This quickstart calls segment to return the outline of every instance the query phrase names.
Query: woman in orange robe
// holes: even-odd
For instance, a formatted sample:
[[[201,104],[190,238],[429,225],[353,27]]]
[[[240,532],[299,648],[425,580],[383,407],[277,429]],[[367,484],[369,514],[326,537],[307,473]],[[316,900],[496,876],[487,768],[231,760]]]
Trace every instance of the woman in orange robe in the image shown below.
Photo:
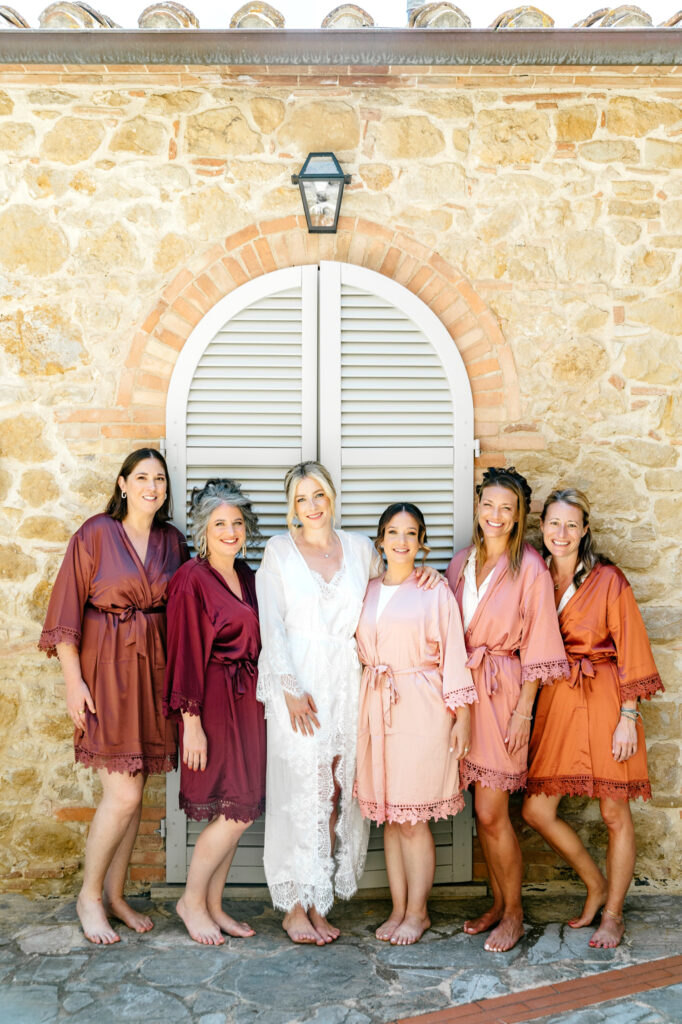
[[[531,491],[525,479],[512,467],[487,469],[477,490],[478,500],[473,533],[473,545],[457,553],[445,573],[461,609],[468,659],[479,701],[471,707],[471,749],[459,765],[463,786],[474,784],[478,832],[488,869],[493,898],[492,907],[477,919],[465,921],[464,931],[474,935],[493,928],[484,945],[486,951],[503,952],[512,948],[524,934],[521,898],[522,860],[520,847],[509,817],[509,792],[525,787],[532,710],[538,687],[570,673],[554,609],[552,580],[541,557],[523,538]]]
[[[624,935],[623,902],[633,875],[636,851],[629,799],[651,797],[643,730],[636,702],[663,689],[640,613],[631,588],[622,571],[594,553],[589,523],[590,506],[587,497],[576,489],[558,489],[549,494],[542,512],[543,540],[554,585],[560,627],[571,668],[571,677],[540,693],[529,753],[530,767],[523,816],[571,866],[587,886],[587,897],[581,916],[567,923],[574,928],[588,926],[603,905],[602,921],[588,943],[593,947],[614,948]],[[608,829],[607,870],[606,879],[571,827],[556,815],[562,795],[583,795],[599,798],[601,815]]]

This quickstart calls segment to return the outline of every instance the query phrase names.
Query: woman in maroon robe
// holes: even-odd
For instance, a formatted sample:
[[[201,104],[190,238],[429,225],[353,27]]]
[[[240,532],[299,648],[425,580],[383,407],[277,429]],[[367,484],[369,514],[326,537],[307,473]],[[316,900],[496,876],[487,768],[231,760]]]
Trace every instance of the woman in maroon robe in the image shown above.
[[[72,537],[53,589],[39,647],[60,660],[65,680],[67,709],[75,725],[75,760],[98,770],[104,792],[88,834],[82,887],[77,902],[77,912],[87,938],[94,943],[109,944],[120,941],[106,917],[109,913],[140,933],[152,929],[151,919],[134,911],[123,898],[125,878],[139,824],[146,775],[173,770],[176,762],[176,738],[173,726],[162,715],[163,678],[165,663],[165,606],[168,581],[188,555],[183,535],[170,524],[171,495],[165,459],[154,449],[141,449],[130,454],[124,461],[105,512],[88,519]]]
[[[242,833],[264,810],[265,776],[265,725],[262,705],[256,700],[257,664],[261,645],[254,574],[244,557],[246,542],[258,539],[257,518],[239,485],[231,480],[211,480],[192,497],[192,531],[198,557],[182,567],[170,583],[168,609],[168,659],[164,708],[166,715],[181,718],[180,730],[182,755],[180,806],[191,819],[210,821],[196,842],[184,893],[176,907],[192,939],[206,945],[222,945],[224,933],[245,938],[254,932],[245,922],[237,922],[222,910],[222,895],[232,858]]]

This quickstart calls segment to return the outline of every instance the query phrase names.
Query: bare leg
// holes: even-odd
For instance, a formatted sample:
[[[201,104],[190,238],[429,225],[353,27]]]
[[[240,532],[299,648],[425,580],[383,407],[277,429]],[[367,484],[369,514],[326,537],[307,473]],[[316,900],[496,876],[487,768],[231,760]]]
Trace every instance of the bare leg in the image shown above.
[[[240,837],[253,822],[247,823],[226,819],[226,824],[233,826],[230,847],[223,860],[217,867],[208,884],[206,904],[209,914],[222,931],[234,937],[249,937],[256,933],[246,922],[238,922],[223,911],[222,900],[226,880]]]
[[[144,933],[153,929],[153,922],[150,917],[134,910],[124,898],[124,889],[128,868],[139,827],[142,809],[141,803],[114,855],[104,880],[103,889],[103,900],[106,913],[115,917],[131,929],[139,933]],[[143,775],[143,787],[148,776]]]
[[[326,941],[317,931],[307,913],[299,902],[284,917],[282,926],[294,943],[324,945]]]
[[[86,938],[97,944],[110,944],[120,941],[118,934],[112,929],[107,919],[103,898],[104,881],[117,852],[122,843],[124,852],[130,842],[128,832],[139,819],[144,783],[144,776],[113,772],[102,769],[98,772],[103,788],[103,795],[90,827],[86,846],[84,876],[76,907]],[[115,870],[120,874],[120,866]]]
[[[614,948],[619,945],[625,931],[623,916],[624,900],[634,872],[636,853],[634,829],[628,800],[615,800],[608,798],[600,798],[600,810],[609,834],[607,853],[607,871],[608,893],[601,923],[589,941],[590,946],[598,948]]]
[[[176,907],[178,913],[184,922],[192,939],[200,944],[211,945],[222,945],[224,941],[220,925],[214,920],[208,905],[210,883],[215,875],[221,871],[227,856],[231,857],[245,827],[244,823],[228,820],[221,815],[211,821],[200,835],[192,857],[185,890]],[[217,896],[217,885],[212,892],[213,897]],[[218,914],[218,908],[214,902],[214,908]]]
[[[334,789],[332,797],[332,809],[329,822],[330,846],[330,852],[333,856],[336,839],[336,827],[338,819],[338,807],[340,796],[340,786],[336,778],[336,772],[338,767],[339,759],[335,758],[332,764],[332,774],[334,782]],[[312,906],[308,915],[314,928],[326,943],[331,943],[339,937],[340,933],[339,929],[334,926]]]
[[[581,928],[589,925],[606,900],[607,894],[607,881],[575,832],[568,824],[556,815],[561,796],[550,796],[538,794],[525,797],[522,811],[524,820],[542,836],[546,841],[576,872],[587,888],[587,895],[582,912],[579,917],[567,922],[573,928]]]
[[[510,820],[508,811],[509,793],[476,785],[476,810],[479,832],[485,837],[483,848],[489,868],[500,887],[503,906],[501,919],[486,941],[484,947],[486,951],[501,952],[510,950],[524,934],[521,898],[522,860],[519,844]]]
[[[398,825],[400,846],[407,885],[407,904],[402,922],[397,926],[390,939],[392,945],[406,945],[416,943],[430,926],[427,904],[428,896],[432,888],[435,872],[435,846],[428,822],[419,822],[415,825],[405,824]]]
[[[387,871],[393,906],[389,918],[379,926],[375,933],[377,938],[383,941],[390,941],[393,934],[404,918],[407,905],[407,879],[403,862],[399,831],[400,825],[393,823],[385,823],[384,828],[384,851]]]
[[[479,828],[478,833],[479,841],[486,863],[493,900],[492,906],[478,918],[465,920],[463,930],[468,934],[473,935],[488,931],[499,922],[503,916],[504,904],[501,886],[496,877],[486,847],[486,837],[483,830]],[[477,795],[479,791],[480,784],[476,784],[475,789]]]

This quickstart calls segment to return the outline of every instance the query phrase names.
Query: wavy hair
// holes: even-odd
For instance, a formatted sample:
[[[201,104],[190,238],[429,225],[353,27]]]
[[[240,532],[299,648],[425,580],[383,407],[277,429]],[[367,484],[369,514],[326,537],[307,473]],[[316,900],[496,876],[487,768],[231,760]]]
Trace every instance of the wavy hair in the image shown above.
[[[207,557],[207,545],[206,536],[209,519],[214,510],[225,504],[239,509],[243,515],[246,534],[246,542],[257,546],[263,540],[258,527],[258,517],[252,508],[251,500],[242,492],[241,485],[235,480],[228,478],[212,478],[202,488],[194,488],[191,498],[190,518],[192,539],[198,555],[203,558]],[[246,558],[246,551],[242,550],[242,555]]]
[[[508,538],[507,547],[511,575],[516,576],[519,572],[522,560],[527,516],[530,510],[531,489],[526,479],[512,467],[491,467],[485,470],[482,481],[476,488],[476,493],[479,504],[486,487],[501,486],[511,491],[517,498],[518,518]],[[485,560],[485,539],[478,521],[478,507],[474,520],[472,540],[476,551],[477,567],[481,567]]]
[[[427,531],[423,514],[417,506],[408,502],[396,502],[388,506],[380,516],[374,546],[378,553],[382,554],[382,546],[386,530],[392,518],[401,512],[405,512],[414,518],[418,525],[418,542],[423,552],[422,565],[430,551],[427,541]]]
[[[153,522],[158,525],[163,525],[172,518],[172,497],[170,479],[165,458],[159,451],[151,448],[143,448],[134,451],[126,457],[117,475],[113,492],[105,508],[105,513],[118,521],[123,521],[127,514],[127,497],[124,497],[118,482],[122,476],[126,481],[141,461],[149,458],[154,459],[160,463],[166,476],[166,497],[162,505],[155,513]]]
[[[320,463],[314,460],[308,460],[292,466],[287,472],[284,481],[284,488],[287,500],[287,514],[286,521],[290,532],[297,527],[295,521],[297,517],[295,506],[296,489],[300,481],[306,478],[314,479],[330,501],[332,522],[334,524],[336,491],[329,471]]]
[[[590,526],[590,516],[591,508],[589,500],[584,492],[576,488],[565,487],[552,490],[545,500],[540,517],[541,522],[544,523],[549,506],[554,503],[560,502],[568,504],[582,512],[582,525],[587,527],[587,531],[581,539],[578,551],[577,565],[582,564],[582,569],[576,571],[573,581],[577,589],[583,582],[593,567],[598,564],[611,564],[609,559],[598,553],[595,549]],[[548,557],[550,553],[543,543],[542,548],[543,557]]]

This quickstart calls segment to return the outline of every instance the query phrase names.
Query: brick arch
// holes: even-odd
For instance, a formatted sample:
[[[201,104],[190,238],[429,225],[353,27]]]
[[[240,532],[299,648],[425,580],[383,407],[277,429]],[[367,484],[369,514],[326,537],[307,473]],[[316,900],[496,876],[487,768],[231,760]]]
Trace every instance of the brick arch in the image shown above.
[[[250,225],[190,261],[171,281],[133,339],[120,382],[112,422],[101,424],[105,437],[129,437],[146,444],[165,436],[164,414],[167,389],[177,356],[195,326],[217,301],[251,279],[284,267],[337,260],[379,271],[412,291],[441,319],[463,358],[472,388],[475,417],[475,436],[481,439],[480,467],[506,460],[505,451],[544,446],[540,435],[528,436],[528,427],[519,426],[519,389],[512,351],[490,309],[460,272],[432,250],[406,234],[360,218],[340,217],[337,235],[308,234],[304,217],[288,217]]]

